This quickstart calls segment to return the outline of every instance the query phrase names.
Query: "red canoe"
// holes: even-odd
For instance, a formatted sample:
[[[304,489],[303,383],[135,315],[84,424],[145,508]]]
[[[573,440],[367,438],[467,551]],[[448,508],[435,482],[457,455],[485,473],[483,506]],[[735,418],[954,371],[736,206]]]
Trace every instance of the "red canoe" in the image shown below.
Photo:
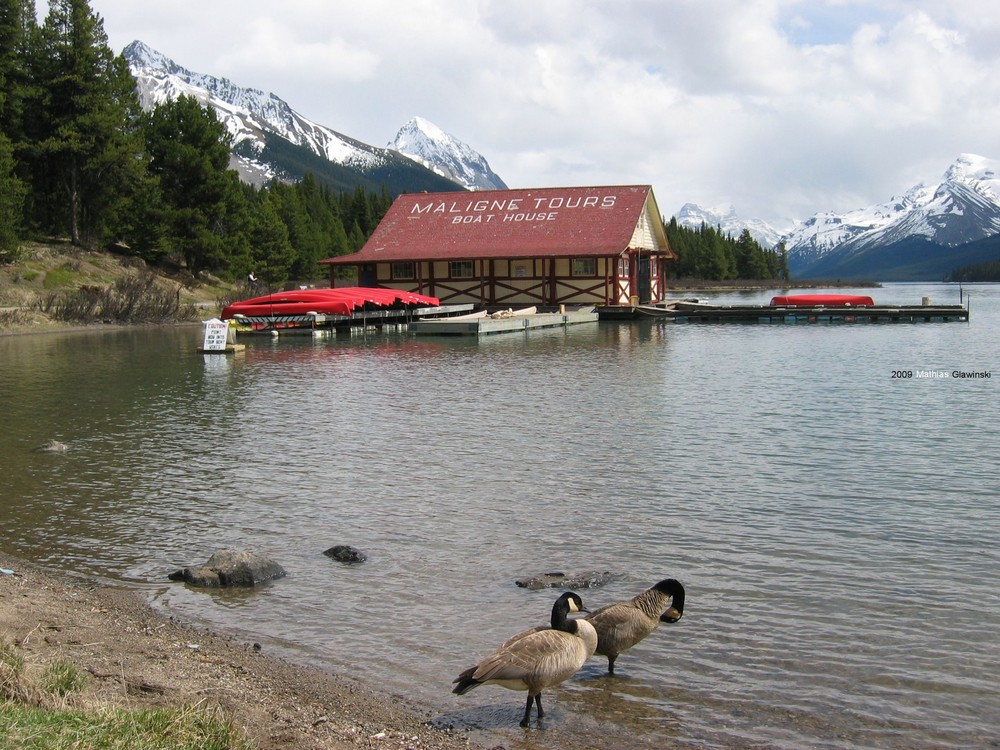
[[[874,301],[872,297],[865,295],[833,294],[802,294],[798,295],[786,295],[773,297],[769,304],[773,306],[820,307],[843,307],[874,306]]]
[[[441,304],[438,298],[392,289],[378,288],[350,287],[348,288],[292,290],[239,301],[225,307],[221,314],[221,319],[229,319],[239,315],[250,317],[263,317],[295,315],[302,315],[312,312],[323,314],[350,315],[360,309],[398,308],[403,307],[436,307]]]

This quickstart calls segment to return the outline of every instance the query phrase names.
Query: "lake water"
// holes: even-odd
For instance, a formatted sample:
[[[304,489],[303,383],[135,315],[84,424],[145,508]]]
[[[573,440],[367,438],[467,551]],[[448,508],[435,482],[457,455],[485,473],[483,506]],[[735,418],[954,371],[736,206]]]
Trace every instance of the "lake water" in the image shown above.
[[[480,338],[435,338],[396,333],[334,338],[248,339],[244,355],[199,355],[200,328],[147,329],[0,338],[0,462],[0,546],[42,565],[135,584],[161,609],[263,644],[266,650],[360,678],[423,707],[436,723],[471,729],[479,740],[513,747],[967,748],[1000,746],[1000,408],[1000,286],[968,284],[970,323],[767,325],[605,323]],[[524,695],[490,687],[452,696],[450,680],[512,633],[546,621],[558,591],[519,589],[514,579],[545,571],[615,573],[609,585],[580,591],[589,608],[630,597],[665,577],[678,578],[689,592],[685,615],[619,658],[614,679],[600,657],[547,697],[543,728],[519,729]],[[270,553],[290,576],[249,593],[200,591],[167,581],[167,574],[227,546]],[[959,289],[951,285],[897,284],[873,291],[878,302],[958,303]],[[348,567],[321,554],[334,544],[356,545],[371,559]],[[723,302],[767,302],[764,293],[704,295]],[[69,445],[62,455],[32,451],[50,438]],[[893,378],[895,371],[932,371],[949,377]],[[990,379],[953,378],[953,371],[993,373]]]

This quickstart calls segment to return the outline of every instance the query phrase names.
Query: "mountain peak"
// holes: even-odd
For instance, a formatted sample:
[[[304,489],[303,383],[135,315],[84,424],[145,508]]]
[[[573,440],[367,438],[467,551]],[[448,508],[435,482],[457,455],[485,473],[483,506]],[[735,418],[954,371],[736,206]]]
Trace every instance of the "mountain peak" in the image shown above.
[[[493,172],[485,158],[466,144],[428,120],[416,115],[400,128],[395,138],[386,147],[402,154],[441,175],[450,179],[471,190],[485,190],[508,189],[502,179]]]
[[[127,61],[132,65],[138,67],[154,67],[166,69],[176,65],[164,55],[153,49],[140,40],[135,40],[124,48],[122,54]]]
[[[880,248],[916,241],[941,248],[952,248],[974,242],[1000,233],[1000,162],[971,153],[962,153],[948,167],[939,183],[931,185],[917,184],[903,194],[886,202],[840,214],[833,212],[819,213],[799,225],[785,239],[793,274],[837,276],[858,272],[860,258]]]
[[[236,85],[230,80],[185,69],[163,54],[136,39],[122,53],[135,79],[141,107],[147,111],[162,103],[186,95],[213,109],[233,138],[231,165],[245,181],[260,185],[274,178],[298,179],[307,171],[326,175],[326,180],[342,189],[387,187],[394,193],[422,190],[454,190],[456,184],[394,152],[374,147],[307,119],[275,94]]]

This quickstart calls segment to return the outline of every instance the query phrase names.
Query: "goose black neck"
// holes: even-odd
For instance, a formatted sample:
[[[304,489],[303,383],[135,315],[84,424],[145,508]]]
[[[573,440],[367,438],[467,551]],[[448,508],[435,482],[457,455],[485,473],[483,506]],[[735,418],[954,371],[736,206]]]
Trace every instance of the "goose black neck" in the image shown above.
[[[653,588],[660,592],[671,596],[671,607],[677,610],[678,614],[682,614],[684,609],[685,597],[685,590],[682,584],[678,581],[674,579],[666,579],[657,583]]]
[[[560,630],[567,632],[576,632],[575,622],[569,619],[569,614],[571,610],[570,601],[575,600],[578,610],[582,608],[582,603],[577,595],[570,592],[560,596],[553,605],[551,616],[551,629]]]

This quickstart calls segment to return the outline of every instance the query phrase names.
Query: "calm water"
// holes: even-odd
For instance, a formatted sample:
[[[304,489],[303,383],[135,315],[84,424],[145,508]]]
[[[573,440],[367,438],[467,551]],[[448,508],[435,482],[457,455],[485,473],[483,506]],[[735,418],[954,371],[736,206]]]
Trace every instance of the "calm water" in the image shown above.
[[[134,583],[165,609],[264,644],[265,649],[361,677],[426,708],[429,716],[512,748],[580,747],[964,748],[1000,746],[1000,469],[1000,286],[972,285],[972,321],[967,324],[791,325],[601,324],[476,339],[415,338],[401,333],[333,339],[250,339],[244,356],[199,356],[197,328],[0,338],[1,546],[13,554],[51,566]],[[597,658],[548,697],[544,729],[519,730],[523,694],[487,687],[461,697],[450,695],[452,677],[515,631],[545,622],[557,593],[515,587],[516,577],[552,571],[613,571],[612,584],[580,592],[590,608],[632,596],[663,577],[678,577],[688,589],[687,613],[621,657],[613,680]],[[167,582],[166,574],[228,545],[268,552],[286,567],[290,577],[250,593],[205,593]],[[958,302],[956,286],[892,285],[874,292],[881,302]],[[891,378],[893,370],[993,371],[990,380]],[[353,544],[371,555],[365,565],[346,567],[321,555],[333,544]],[[31,451],[50,438],[69,444],[61,456]],[[716,296],[719,301],[767,302],[763,294]]]

